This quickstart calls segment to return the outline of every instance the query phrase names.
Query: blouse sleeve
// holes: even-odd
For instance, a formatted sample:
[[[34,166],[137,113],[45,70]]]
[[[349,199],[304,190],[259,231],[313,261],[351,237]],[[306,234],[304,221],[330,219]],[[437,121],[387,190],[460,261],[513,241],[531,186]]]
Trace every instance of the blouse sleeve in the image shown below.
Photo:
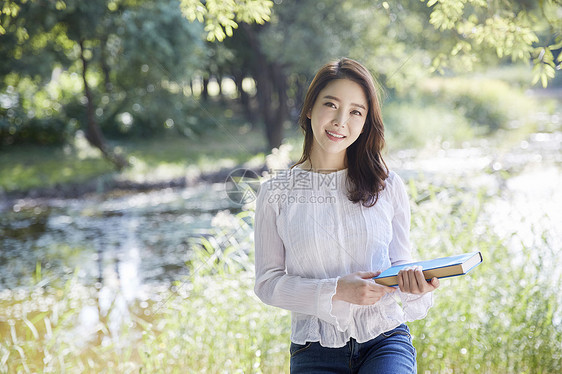
[[[256,277],[254,290],[256,294],[264,303],[299,313],[316,316],[318,318],[335,325],[341,331],[345,331],[351,320],[351,308],[349,303],[332,299],[336,292],[338,278],[322,279],[313,279],[287,274],[285,263],[285,248],[282,240],[277,231],[277,218],[279,214],[279,205],[268,181],[263,183],[257,196],[254,228],[255,250],[255,273]]]
[[[389,178],[389,186],[392,190],[392,194],[394,213],[392,224],[393,236],[389,246],[389,255],[392,266],[407,263],[413,261],[411,253],[409,237],[411,215],[408,195],[403,181],[396,173],[392,172]],[[429,292],[423,295],[418,295],[406,293],[399,290],[397,291],[401,300],[406,321],[412,321],[424,318],[433,303],[433,293]]]

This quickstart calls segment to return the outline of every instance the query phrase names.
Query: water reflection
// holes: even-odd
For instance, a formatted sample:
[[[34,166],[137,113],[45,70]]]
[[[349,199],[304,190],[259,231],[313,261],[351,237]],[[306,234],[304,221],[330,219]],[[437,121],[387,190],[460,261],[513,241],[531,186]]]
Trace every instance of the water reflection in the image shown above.
[[[101,283],[118,283],[127,299],[133,297],[142,284],[153,281],[167,281],[178,279],[183,274],[190,238],[198,237],[208,232],[212,218],[219,211],[225,209],[238,209],[228,199],[221,184],[187,188],[182,190],[168,190],[91,197],[80,199],[21,200],[16,202],[11,210],[2,212],[0,219],[0,287],[13,288],[30,285],[34,280],[36,265],[40,264],[42,276],[49,282],[63,279],[77,269],[80,277],[86,284]]]
[[[240,210],[227,198],[222,183],[181,189],[134,193],[118,193],[79,199],[20,200],[0,215],[0,290],[24,290],[32,284],[49,287],[61,288],[70,281],[72,292],[80,295],[69,299],[90,300],[80,305],[72,331],[67,331],[72,340],[80,337],[75,346],[125,344],[118,338],[124,327],[132,323],[131,307],[139,300],[141,306],[153,296],[156,284],[168,284],[187,275],[186,264],[191,239],[209,234],[212,219],[222,210]],[[29,315],[24,309],[15,314],[6,309],[8,315]],[[43,298],[32,298],[49,310],[49,303],[39,302]],[[7,327],[0,324],[0,334],[4,334]],[[29,313],[37,309],[30,304]],[[109,330],[104,332],[100,326]]]

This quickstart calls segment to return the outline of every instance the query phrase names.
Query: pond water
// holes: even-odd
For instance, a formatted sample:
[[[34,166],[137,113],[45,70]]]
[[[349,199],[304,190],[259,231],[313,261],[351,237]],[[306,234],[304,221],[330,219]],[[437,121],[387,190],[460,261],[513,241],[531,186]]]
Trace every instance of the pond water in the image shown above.
[[[233,203],[224,192],[224,184],[218,183],[179,189],[169,189],[147,192],[120,192],[103,195],[86,196],[80,199],[51,199],[45,200],[23,199],[4,209],[0,218],[0,288],[14,288],[30,285],[37,280],[36,272],[40,271],[42,283],[64,280],[76,270],[81,282],[86,284],[119,282],[122,291],[129,299],[135,297],[142,285],[179,279],[186,274],[185,266],[191,239],[207,235],[213,218],[221,210],[237,211],[241,207]]]
[[[227,197],[224,183],[198,185],[181,189],[169,189],[147,192],[124,192],[87,196],[80,199],[22,199],[3,207],[0,216],[0,289],[11,289],[29,286],[37,282],[48,283],[64,280],[76,271],[81,283],[88,285],[118,285],[125,299],[132,300],[153,284],[169,284],[187,274],[185,263],[189,260],[189,250],[193,239],[210,234],[213,218],[221,211],[239,212],[242,207]],[[500,235],[508,234],[516,228],[525,242],[536,240],[531,229],[534,223],[547,226],[553,250],[561,250],[562,188],[561,164],[562,132],[535,133],[511,149],[504,151],[495,150],[487,141],[475,146],[452,149],[445,143],[438,151],[423,153],[401,151],[388,156],[389,165],[405,178],[423,174],[431,183],[446,184],[448,180],[464,178],[467,188],[476,189],[484,187],[499,198],[491,205],[491,223]]]

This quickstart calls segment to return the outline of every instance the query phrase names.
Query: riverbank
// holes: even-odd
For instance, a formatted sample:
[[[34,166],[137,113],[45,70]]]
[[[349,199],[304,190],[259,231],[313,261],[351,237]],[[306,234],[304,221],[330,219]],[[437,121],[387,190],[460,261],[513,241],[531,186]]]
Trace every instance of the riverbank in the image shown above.
[[[29,146],[17,146],[3,149],[0,159],[0,205],[7,206],[16,199],[77,198],[90,194],[101,194],[110,191],[144,191],[167,188],[180,188],[205,183],[223,181],[231,170],[239,166],[257,170],[263,167],[265,160],[265,141],[259,129],[242,126],[237,128],[229,128],[225,131],[208,133],[195,138],[178,137],[169,135],[147,140],[138,139],[118,142],[112,142],[112,146],[128,157],[131,164],[129,168],[120,172],[115,171],[110,163],[103,158],[99,150],[91,147],[79,132],[72,144],[61,147]]]
[[[108,173],[83,182],[72,182],[56,184],[49,187],[36,187],[21,191],[4,192],[0,194],[0,211],[13,204],[16,200],[27,199],[39,200],[58,199],[75,199],[93,194],[116,193],[134,193],[173,188],[181,188],[192,187],[201,184],[219,183],[225,181],[232,170],[240,168],[251,170],[259,175],[268,169],[264,163],[251,162],[235,165],[231,167],[224,167],[211,171],[203,171],[190,168],[186,176],[139,181],[132,179],[127,179],[117,173]]]

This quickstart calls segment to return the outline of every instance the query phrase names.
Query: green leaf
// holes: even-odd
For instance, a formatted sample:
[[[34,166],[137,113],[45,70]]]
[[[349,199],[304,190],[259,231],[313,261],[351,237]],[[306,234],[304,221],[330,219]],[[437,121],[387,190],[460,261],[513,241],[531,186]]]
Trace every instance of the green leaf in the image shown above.
[[[554,44],[551,44],[549,47],[550,50],[556,50],[562,48],[562,37],[561,39],[558,43]]]
[[[546,74],[543,70],[543,73],[541,75],[541,83],[544,89],[545,88],[546,88],[548,84],[548,79]]]
[[[540,65],[536,64],[537,65],[534,65],[532,70],[533,76],[533,78],[531,84],[533,85],[537,83],[541,76],[541,69]]]
[[[555,76],[555,70],[553,66],[549,65],[545,65],[544,68],[545,75],[550,78],[554,78]]]

